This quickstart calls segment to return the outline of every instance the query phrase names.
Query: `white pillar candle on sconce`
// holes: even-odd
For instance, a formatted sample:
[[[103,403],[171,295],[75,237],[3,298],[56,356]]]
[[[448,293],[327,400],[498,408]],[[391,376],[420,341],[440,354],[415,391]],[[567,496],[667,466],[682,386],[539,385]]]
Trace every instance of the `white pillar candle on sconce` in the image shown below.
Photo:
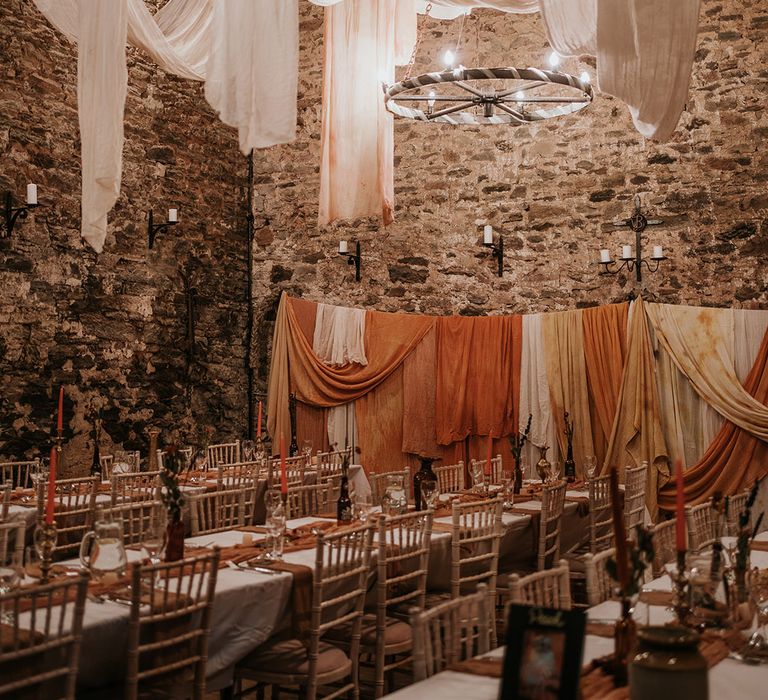
[[[32,205],[38,205],[38,200],[37,185],[32,183],[28,183],[26,191],[26,200],[27,204]]]
[[[173,223],[179,222],[178,221],[178,210],[175,208],[170,208],[168,211],[168,222]]]
[[[652,259],[660,259],[664,257],[663,254],[663,250],[662,246],[656,245],[654,246],[653,247],[653,252]]]
[[[345,240],[340,240],[339,242],[339,246],[338,251],[340,254],[344,254],[348,253],[348,242]]]
[[[631,245],[623,245],[622,248],[622,259],[630,259],[633,257]]]
[[[608,249],[601,249],[600,252],[600,259],[601,263],[608,263],[611,261],[610,258],[610,254]]]
[[[487,224],[484,227],[484,236],[483,240],[484,244],[493,244],[493,229],[491,225]]]
[[[434,99],[436,94],[434,90],[429,91],[429,99],[427,100],[428,106],[430,110],[434,108],[435,104],[435,99]]]

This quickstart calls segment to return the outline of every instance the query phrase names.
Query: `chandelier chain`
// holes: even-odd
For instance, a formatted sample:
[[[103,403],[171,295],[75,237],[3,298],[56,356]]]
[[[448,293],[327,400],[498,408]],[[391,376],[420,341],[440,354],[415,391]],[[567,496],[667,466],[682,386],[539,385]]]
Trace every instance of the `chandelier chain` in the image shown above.
[[[405,75],[405,79],[409,79],[411,76],[412,70],[415,63],[416,56],[422,39],[424,24],[426,21],[432,8],[432,3],[428,2],[425,8],[425,15],[423,20],[419,26],[417,17],[417,35]]]

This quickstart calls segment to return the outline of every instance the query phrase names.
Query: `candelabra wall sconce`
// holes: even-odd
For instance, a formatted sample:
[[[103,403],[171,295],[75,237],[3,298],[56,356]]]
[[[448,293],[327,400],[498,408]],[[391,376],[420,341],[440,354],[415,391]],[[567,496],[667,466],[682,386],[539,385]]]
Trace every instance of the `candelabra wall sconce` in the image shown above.
[[[631,245],[623,245],[621,251],[618,267],[612,269],[618,262],[611,259],[609,249],[600,249],[600,259],[598,263],[602,268],[600,275],[615,274],[626,268],[630,272],[635,271],[637,283],[642,281],[642,265],[644,264],[649,272],[653,273],[658,270],[661,262],[667,259],[663,252],[663,247],[655,244],[652,248],[652,253],[649,259],[643,258],[642,253],[643,249],[642,234],[648,225],[661,225],[663,221],[656,219],[647,219],[641,212],[639,196],[635,196],[635,212],[628,220],[614,222],[614,226],[621,227],[626,226],[635,232],[635,248],[634,253]]]
[[[342,256],[346,256],[348,264],[355,266],[355,280],[359,282],[361,279],[361,248],[359,240],[355,244],[355,253],[350,253],[348,241],[344,240],[340,240],[339,243],[338,254]]]
[[[17,220],[23,220],[27,218],[29,211],[35,208],[39,205],[38,201],[37,184],[27,184],[26,204],[19,207],[13,207],[13,200],[12,193],[8,191],[5,197],[4,217],[2,222],[0,222],[0,237],[8,239],[11,235]],[[4,233],[1,231],[4,227]]]
[[[504,265],[504,242],[501,234],[498,235],[498,243],[494,243],[493,229],[491,225],[485,225],[483,231],[483,245],[491,249],[492,253],[492,257],[497,259],[498,267],[497,273],[499,277],[503,277]]]
[[[154,222],[152,209],[148,211],[148,225],[147,229],[148,235],[148,245],[149,249],[153,248],[156,237],[161,231],[166,230],[178,223],[178,210],[174,208],[168,209],[168,218],[166,222],[156,224]]]

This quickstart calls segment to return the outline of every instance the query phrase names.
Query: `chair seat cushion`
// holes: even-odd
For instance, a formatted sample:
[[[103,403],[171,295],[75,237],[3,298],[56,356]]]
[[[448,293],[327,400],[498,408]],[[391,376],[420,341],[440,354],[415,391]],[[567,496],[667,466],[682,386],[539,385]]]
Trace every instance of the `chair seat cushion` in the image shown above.
[[[280,674],[305,675],[309,673],[308,649],[297,639],[285,640],[265,643],[239,662],[238,666]],[[339,669],[349,662],[347,654],[341,649],[328,643],[321,641],[318,650],[317,673],[322,674]]]
[[[398,645],[409,642],[411,638],[411,627],[408,623],[387,616],[385,624],[384,639],[385,645]],[[361,645],[368,647],[375,647],[377,640],[377,633],[376,614],[367,614],[363,616],[361,631]],[[328,639],[348,644],[351,640],[351,623],[330,629],[327,634]]]

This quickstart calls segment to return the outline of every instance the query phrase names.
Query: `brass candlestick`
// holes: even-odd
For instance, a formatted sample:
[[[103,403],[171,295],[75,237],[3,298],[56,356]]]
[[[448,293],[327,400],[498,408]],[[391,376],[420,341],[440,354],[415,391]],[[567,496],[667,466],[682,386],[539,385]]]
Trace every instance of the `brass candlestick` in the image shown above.
[[[44,519],[39,519],[35,532],[35,547],[40,561],[41,583],[48,583],[50,570],[52,565],[52,558],[56,545],[57,533],[56,522],[46,523]]]
[[[673,607],[679,624],[685,626],[691,609],[690,602],[690,591],[689,582],[685,572],[685,568],[686,550],[679,550],[677,553],[677,570],[675,574],[672,578],[674,586],[674,600]]]

